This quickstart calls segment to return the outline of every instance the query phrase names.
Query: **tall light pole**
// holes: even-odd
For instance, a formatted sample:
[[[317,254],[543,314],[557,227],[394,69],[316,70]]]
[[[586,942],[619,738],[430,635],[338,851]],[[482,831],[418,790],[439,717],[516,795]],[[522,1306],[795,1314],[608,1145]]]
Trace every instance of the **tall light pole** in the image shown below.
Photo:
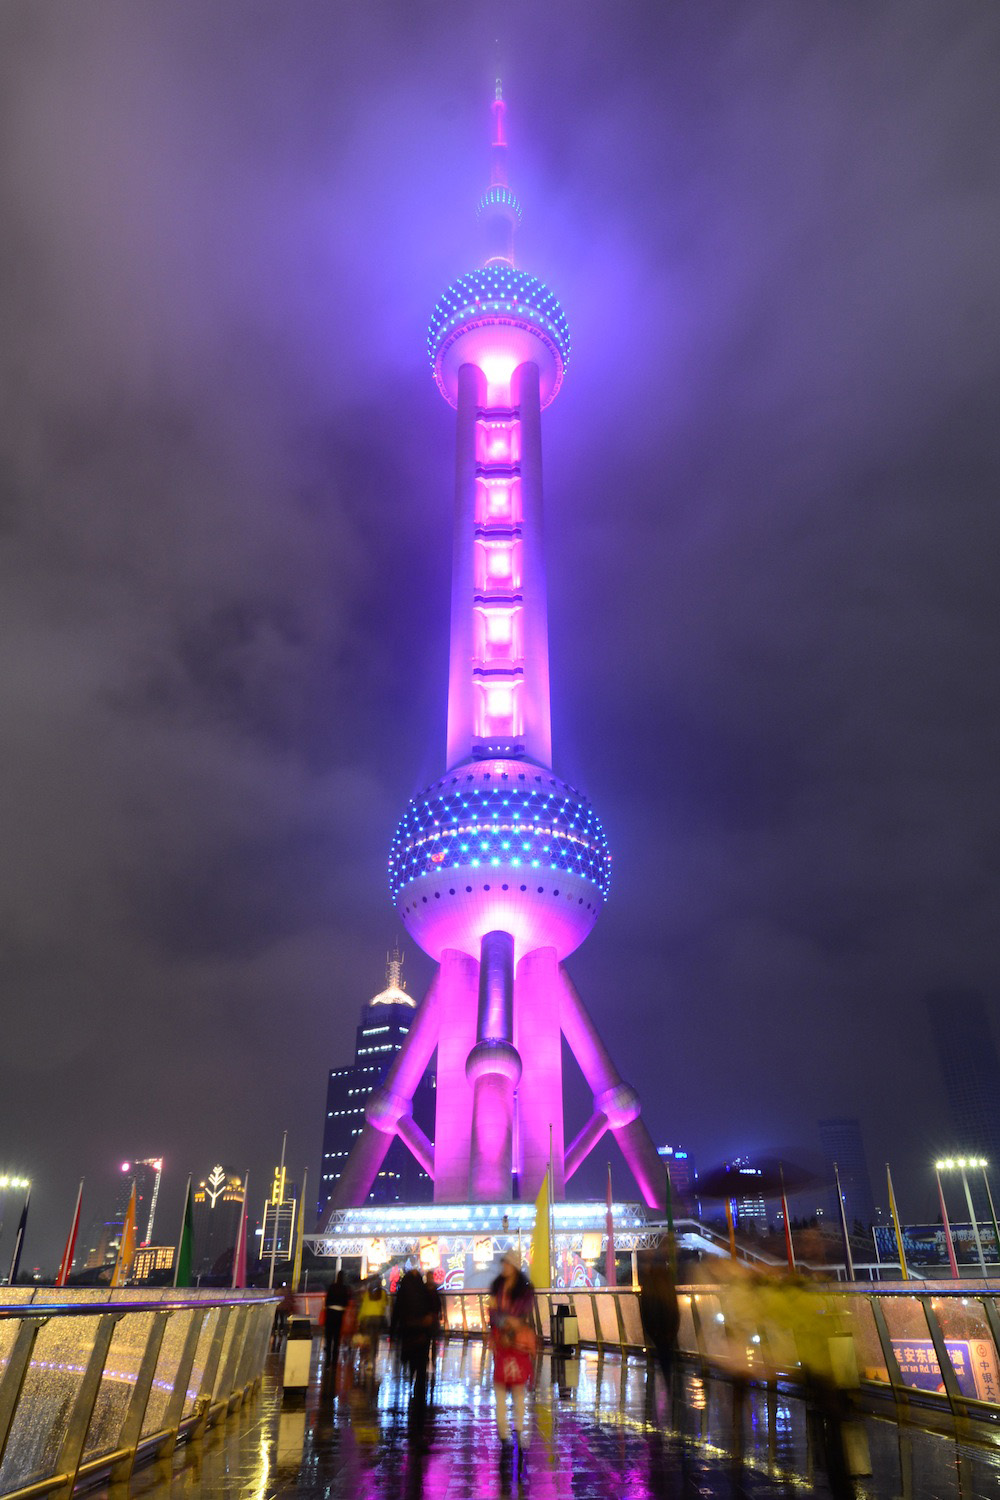
[[[953,1240],[946,1205],[941,1178],[941,1172],[949,1165],[944,1161],[937,1161],[934,1165],[939,1196],[939,1200],[949,1260],[953,1277],[958,1280],[959,1274]]]
[[[938,1164],[939,1168],[947,1171],[957,1169],[961,1177],[970,1220],[972,1227],[982,1274],[985,1281],[988,1275],[978,1223],[973,1204],[966,1171],[967,1167],[981,1167],[985,1164],[983,1158],[963,1156],[945,1159]]]

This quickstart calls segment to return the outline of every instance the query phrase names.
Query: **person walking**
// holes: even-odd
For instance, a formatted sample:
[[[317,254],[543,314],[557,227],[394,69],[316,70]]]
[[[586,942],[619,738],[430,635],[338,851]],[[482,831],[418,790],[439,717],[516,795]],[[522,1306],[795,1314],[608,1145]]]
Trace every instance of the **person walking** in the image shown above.
[[[381,1278],[376,1274],[370,1278],[361,1301],[358,1313],[358,1331],[363,1341],[361,1352],[362,1360],[362,1381],[370,1389],[374,1388],[380,1338],[388,1326],[388,1301]]]
[[[424,1281],[427,1289],[432,1311],[432,1332],[430,1356],[431,1380],[432,1396],[436,1381],[438,1355],[444,1320],[444,1301],[437,1284],[434,1272],[430,1270],[425,1273]]]
[[[405,1272],[396,1289],[389,1335],[411,1386],[410,1418],[416,1425],[422,1424],[425,1415],[428,1362],[434,1330],[434,1302],[418,1268],[412,1267]]]
[[[345,1312],[351,1300],[351,1293],[342,1269],[326,1289],[325,1300],[324,1342],[325,1352],[324,1372],[327,1377],[335,1376],[340,1349]]]
[[[517,1475],[522,1478],[525,1463],[524,1452],[525,1391],[533,1373],[537,1341],[533,1325],[534,1289],[521,1268],[519,1259],[513,1251],[508,1251],[502,1259],[500,1273],[491,1286],[489,1316],[494,1364],[494,1382],[498,1434],[501,1442],[501,1464],[509,1464],[512,1453],[511,1423],[508,1415],[507,1398],[509,1392],[513,1411],[513,1429],[517,1442]]]

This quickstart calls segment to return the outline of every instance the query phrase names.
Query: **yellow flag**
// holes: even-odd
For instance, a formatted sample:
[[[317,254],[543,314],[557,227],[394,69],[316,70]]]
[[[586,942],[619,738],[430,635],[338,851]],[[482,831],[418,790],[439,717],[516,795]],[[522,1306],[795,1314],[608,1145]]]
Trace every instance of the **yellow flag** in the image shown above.
[[[549,1189],[549,1174],[547,1169],[536,1200],[536,1214],[529,1256],[529,1270],[530,1278],[536,1288],[547,1288],[551,1286],[550,1198]]]
[[[297,1228],[291,1286],[293,1293],[298,1290],[302,1269],[304,1241],[304,1228],[305,1212],[307,1169],[304,1169],[301,1200],[299,1213],[297,1217]]]
[[[119,1248],[110,1284],[112,1288],[122,1285],[131,1268],[135,1247],[136,1188],[134,1180],[123,1224]]]

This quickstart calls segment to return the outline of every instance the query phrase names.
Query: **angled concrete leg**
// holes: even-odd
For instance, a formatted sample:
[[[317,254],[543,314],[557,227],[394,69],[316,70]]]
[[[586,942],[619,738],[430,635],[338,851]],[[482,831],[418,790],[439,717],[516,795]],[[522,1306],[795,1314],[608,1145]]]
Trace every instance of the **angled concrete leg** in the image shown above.
[[[438,1040],[441,1016],[439,971],[414,1016],[413,1023],[382,1085],[371,1093],[366,1110],[366,1121],[332,1193],[330,1203],[331,1211],[360,1205],[365,1202],[393,1139],[399,1133],[415,1155],[426,1171],[430,1145],[416,1127],[400,1129],[400,1122],[411,1115],[413,1094],[429,1064]]]
[[[565,969],[561,968],[560,1019],[563,1033],[594,1096],[595,1118],[588,1132],[590,1150],[604,1131],[595,1116],[604,1116],[623,1153],[647,1206],[661,1209],[665,1208],[665,1173],[654,1144],[640,1116],[640,1104],[635,1091],[623,1081]],[[585,1157],[577,1149],[573,1166],[574,1171]]]

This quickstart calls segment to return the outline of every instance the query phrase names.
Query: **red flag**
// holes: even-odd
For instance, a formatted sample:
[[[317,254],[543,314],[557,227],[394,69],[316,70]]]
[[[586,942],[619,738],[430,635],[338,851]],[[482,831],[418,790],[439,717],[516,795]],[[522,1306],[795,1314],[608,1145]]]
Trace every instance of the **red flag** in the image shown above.
[[[55,1287],[64,1287],[67,1283],[68,1277],[72,1269],[81,1211],[83,1179],[80,1179],[75,1210],[69,1234],[55,1283]]]
[[[607,1176],[607,1197],[606,1230],[607,1239],[605,1271],[607,1284],[612,1287],[617,1285],[614,1239],[614,1230],[612,1208],[612,1190],[611,1165],[609,1161]]]
[[[243,1181],[244,1195],[234,1253],[232,1289],[244,1289],[247,1285],[247,1225],[248,1183],[249,1173],[245,1172]]]

